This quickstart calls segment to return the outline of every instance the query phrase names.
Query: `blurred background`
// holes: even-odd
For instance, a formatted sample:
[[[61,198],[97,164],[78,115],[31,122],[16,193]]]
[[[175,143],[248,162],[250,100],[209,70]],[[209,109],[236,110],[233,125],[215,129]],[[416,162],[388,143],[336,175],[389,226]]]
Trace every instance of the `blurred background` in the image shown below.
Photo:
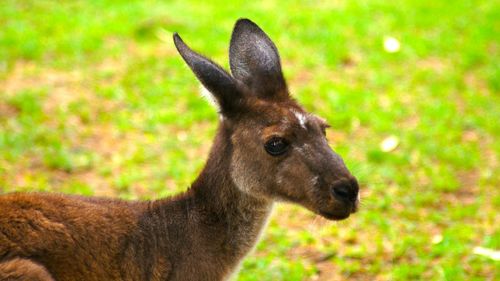
[[[500,57],[500,3],[496,1],[445,0],[287,1],[138,1],[87,1],[3,0],[0,9],[0,192],[23,191],[50,191],[132,199],[155,199],[185,190],[200,170],[207,156],[217,123],[216,111],[199,95],[199,84],[178,55],[171,39],[173,31],[179,32],[188,44],[227,68],[229,39],[234,22],[241,17],[251,18],[267,32],[279,48],[291,92],[308,110],[325,117],[333,127],[327,133],[331,144],[362,183],[362,204],[360,212],[343,222],[329,222],[299,207],[280,204],[255,252],[246,259],[237,280],[500,280],[500,218]]]

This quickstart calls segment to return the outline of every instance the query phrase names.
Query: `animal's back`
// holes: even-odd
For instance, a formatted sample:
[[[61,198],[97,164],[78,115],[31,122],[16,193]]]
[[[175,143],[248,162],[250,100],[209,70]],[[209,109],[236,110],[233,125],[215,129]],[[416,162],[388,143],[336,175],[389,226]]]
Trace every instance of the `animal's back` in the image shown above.
[[[126,276],[139,276],[141,272],[133,272],[135,267],[129,264],[135,253],[131,252],[131,241],[137,238],[138,230],[137,226],[139,217],[145,205],[140,203],[133,203],[117,200],[91,198],[53,194],[21,193],[14,193],[0,196],[0,263],[18,258],[24,258],[42,265],[53,275],[56,280],[82,280],[79,276],[88,280],[134,280]]]

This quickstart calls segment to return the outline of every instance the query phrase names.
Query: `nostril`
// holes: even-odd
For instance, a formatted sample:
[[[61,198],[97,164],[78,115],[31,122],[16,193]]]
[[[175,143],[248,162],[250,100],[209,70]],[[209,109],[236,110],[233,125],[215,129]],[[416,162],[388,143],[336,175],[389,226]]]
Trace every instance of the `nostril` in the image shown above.
[[[348,200],[349,201],[355,201],[358,195],[359,189],[358,183],[357,182],[355,178],[350,178],[352,179],[344,179],[340,180],[335,183],[334,184],[331,190],[332,194],[336,199],[344,201]]]
[[[337,198],[341,200],[346,200],[350,198],[348,190],[344,187],[334,187],[332,190],[333,195]]]

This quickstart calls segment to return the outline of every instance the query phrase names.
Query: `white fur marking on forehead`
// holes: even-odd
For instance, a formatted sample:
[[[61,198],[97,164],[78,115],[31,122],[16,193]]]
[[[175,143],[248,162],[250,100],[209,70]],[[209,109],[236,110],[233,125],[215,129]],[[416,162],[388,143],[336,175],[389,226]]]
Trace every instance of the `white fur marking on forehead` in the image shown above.
[[[219,112],[220,108],[220,107],[218,103],[213,94],[202,85],[200,83],[200,93],[204,98],[208,100],[210,104],[214,106]]]
[[[292,111],[298,120],[302,128],[303,126],[304,130],[306,128],[307,116],[304,114],[296,111]]]

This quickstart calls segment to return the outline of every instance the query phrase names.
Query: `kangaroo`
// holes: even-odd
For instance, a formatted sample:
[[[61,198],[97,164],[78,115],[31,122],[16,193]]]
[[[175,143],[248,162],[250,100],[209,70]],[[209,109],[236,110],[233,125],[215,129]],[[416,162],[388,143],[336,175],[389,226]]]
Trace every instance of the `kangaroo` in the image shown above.
[[[281,68],[280,56],[274,43],[256,24],[246,18],[236,22],[231,38],[229,52],[231,75],[215,63],[189,48],[176,32],[172,37],[179,53],[214,100],[220,116],[218,129],[207,161],[200,174],[187,191],[176,196],[152,201],[134,201],[45,193],[13,193],[0,196],[0,280],[72,281],[77,280],[227,280],[237,269],[242,259],[253,249],[272,211],[274,202],[281,201],[296,203],[330,220],[345,219],[357,210],[359,199],[357,182],[340,157],[329,147],[325,134],[328,124],[322,119],[305,111],[290,95]]]

